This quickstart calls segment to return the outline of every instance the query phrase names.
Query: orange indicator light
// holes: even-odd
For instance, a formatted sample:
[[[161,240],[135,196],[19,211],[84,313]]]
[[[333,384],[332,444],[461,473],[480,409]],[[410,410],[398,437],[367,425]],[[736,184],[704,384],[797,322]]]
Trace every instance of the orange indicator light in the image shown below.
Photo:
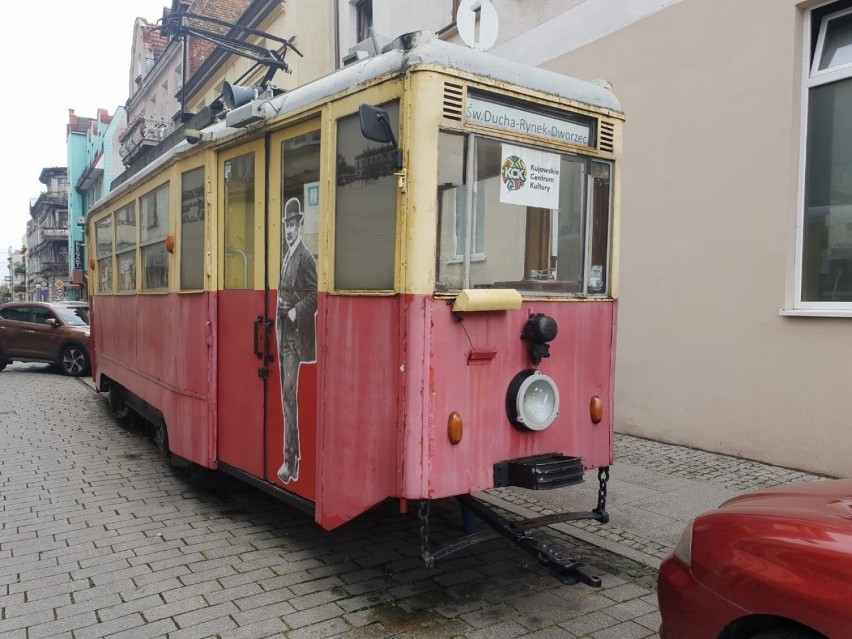
[[[452,412],[448,419],[448,438],[451,444],[455,445],[461,442],[463,431],[463,423],[460,415],[456,412]]]
[[[603,418],[603,404],[601,398],[596,395],[591,398],[590,405],[590,414],[591,420],[593,424],[597,424],[601,422]]]

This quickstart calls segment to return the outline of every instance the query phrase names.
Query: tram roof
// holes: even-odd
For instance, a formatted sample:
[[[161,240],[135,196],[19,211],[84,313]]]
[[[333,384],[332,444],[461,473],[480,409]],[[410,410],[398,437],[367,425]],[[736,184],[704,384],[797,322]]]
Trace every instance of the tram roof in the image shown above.
[[[387,76],[399,75],[418,66],[428,66],[486,77],[501,82],[557,96],[561,98],[620,113],[621,106],[614,94],[600,82],[579,79],[505,59],[436,38],[429,32],[416,32],[402,36],[386,47],[383,53],[347,66],[330,74],[271,98],[260,98],[226,113],[224,120],[220,119],[203,130],[204,140],[219,140],[238,132],[242,128],[228,125],[228,121],[239,121],[242,113],[249,114],[253,108],[262,112],[266,120],[298,109],[355,86],[362,85]],[[119,197],[177,155],[190,151],[194,147],[188,141],[182,141],[95,203],[92,209],[97,209],[102,202]]]
[[[473,74],[616,112],[621,112],[621,106],[612,91],[596,81],[581,80],[550,71],[529,66],[438,39],[427,32],[417,32],[402,36],[386,47],[385,52],[366,59],[265,101],[263,107],[266,118],[291,111],[354,86],[362,85],[389,75],[399,74],[418,66],[431,66]],[[243,109],[250,110],[250,105],[245,105],[233,111],[235,116]]]

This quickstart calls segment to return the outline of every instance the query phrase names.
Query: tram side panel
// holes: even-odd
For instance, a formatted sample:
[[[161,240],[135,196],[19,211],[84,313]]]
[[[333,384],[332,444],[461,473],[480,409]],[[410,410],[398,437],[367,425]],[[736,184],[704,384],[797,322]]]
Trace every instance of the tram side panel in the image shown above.
[[[435,499],[494,487],[494,465],[500,462],[553,453],[581,458],[584,470],[610,465],[612,458],[612,426],[615,301],[585,302],[525,302],[520,310],[465,313],[460,323],[445,302],[438,300],[431,302],[431,333],[429,361],[429,396],[432,425],[428,432],[427,494]],[[506,410],[507,390],[515,374],[529,368],[536,368],[553,379],[560,393],[559,415],[549,427],[540,431],[521,431],[510,423]],[[519,338],[531,313],[543,313],[555,319],[558,325],[558,335],[550,344],[550,356],[535,367],[530,359],[528,342]],[[454,445],[448,440],[447,419],[453,410],[461,416],[464,427],[461,442]],[[590,399],[599,396],[604,407],[604,419],[593,425],[590,415]],[[482,359],[470,358],[471,350],[484,354]]]
[[[208,409],[209,387],[209,366],[207,316],[207,293],[171,295],[99,295],[94,297],[97,329],[94,333],[96,357],[95,380],[100,388],[104,377],[114,381],[162,412],[168,429],[170,450],[177,455],[208,467],[213,463],[213,454],[210,448]]]
[[[318,342],[318,439],[318,462],[319,470],[316,521],[328,530],[342,524],[388,497],[398,495],[398,465],[407,460],[400,460],[397,449],[400,434],[399,405],[404,370],[401,366],[400,331],[402,297],[336,296],[320,293],[318,300],[318,328],[323,336]]]

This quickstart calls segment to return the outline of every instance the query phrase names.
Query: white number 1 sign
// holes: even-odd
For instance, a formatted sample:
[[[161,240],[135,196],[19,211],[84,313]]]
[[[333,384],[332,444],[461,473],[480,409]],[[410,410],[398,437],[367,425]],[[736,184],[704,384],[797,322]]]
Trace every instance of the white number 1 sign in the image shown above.
[[[459,35],[466,44],[473,49],[482,51],[490,49],[496,43],[498,31],[498,15],[496,10],[489,0],[461,0],[456,19]]]

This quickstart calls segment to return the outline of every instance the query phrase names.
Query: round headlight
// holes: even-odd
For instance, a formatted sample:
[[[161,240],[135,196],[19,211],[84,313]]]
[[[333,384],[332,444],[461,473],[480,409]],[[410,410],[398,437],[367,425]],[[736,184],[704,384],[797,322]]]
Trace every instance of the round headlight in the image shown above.
[[[522,430],[541,431],[548,427],[558,415],[559,405],[559,393],[555,382],[548,376],[535,369],[528,369],[515,376],[509,386],[506,400],[507,416],[514,426]]]

